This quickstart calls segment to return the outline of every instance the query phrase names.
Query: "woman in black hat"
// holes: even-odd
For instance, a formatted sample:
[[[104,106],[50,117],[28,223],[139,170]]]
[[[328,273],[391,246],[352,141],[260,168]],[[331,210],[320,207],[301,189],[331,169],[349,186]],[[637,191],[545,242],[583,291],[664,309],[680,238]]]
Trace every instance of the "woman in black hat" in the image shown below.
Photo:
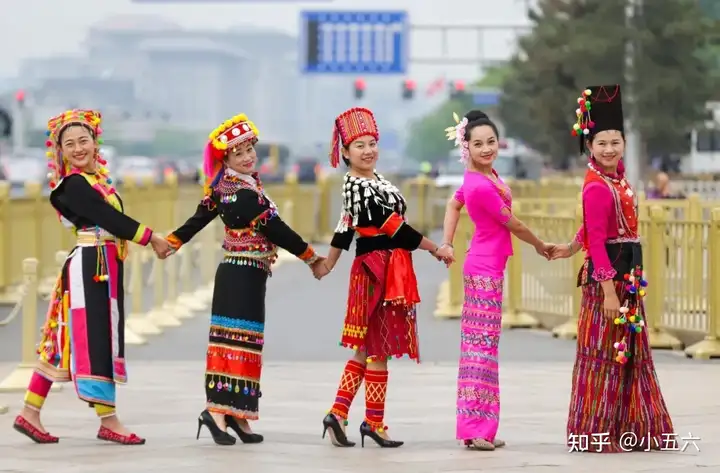
[[[625,144],[620,85],[590,86],[578,100],[577,121],[571,132],[580,139],[581,152],[589,151],[589,162],[582,193],[583,223],[571,244],[555,246],[552,258],[568,258],[581,249],[588,253],[578,275],[578,286],[582,288],[582,299],[578,325],[578,339],[567,430],[570,451],[617,452],[672,448],[673,426],[659,386],[646,330],[643,299],[647,285],[638,230],[637,206],[634,191],[626,179],[622,160]]]

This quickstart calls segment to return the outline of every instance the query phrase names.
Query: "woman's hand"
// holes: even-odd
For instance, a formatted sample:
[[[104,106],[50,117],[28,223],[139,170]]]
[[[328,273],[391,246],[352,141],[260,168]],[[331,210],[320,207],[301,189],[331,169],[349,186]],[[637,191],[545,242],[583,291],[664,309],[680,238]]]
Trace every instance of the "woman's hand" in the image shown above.
[[[550,260],[569,258],[573,254],[570,245],[566,244],[567,245],[556,245],[550,253]]]
[[[454,254],[454,250],[452,246],[443,244],[433,255],[439,260],[442,260],[446,265],[448,267],[455,262]]]
[[[164,259],[168,257],[173,251],[168,241],[164,238],[158,234],[153,233],[150,240],[150,243],[156,255],[160,259]]]
[[[620,308],[620,302],[618,296],[613,290],[611,293],[605,295],[604,300],[603,307],[603,311],[606,319],[610,321],[614,321],[620,314],[619,310]]]
[[[314,276],[317,280],[321,280],[324,277],[331,272],[331,268],[328,267],[327,263],[327,259],[324,257],[320,257],[311,265],[311,269]]]
[[[541,256],[549,260],[551,259],[551,255],[554,250],[556,246],[555,244],[547,243],[541,241],[535,248],[536,252]]]

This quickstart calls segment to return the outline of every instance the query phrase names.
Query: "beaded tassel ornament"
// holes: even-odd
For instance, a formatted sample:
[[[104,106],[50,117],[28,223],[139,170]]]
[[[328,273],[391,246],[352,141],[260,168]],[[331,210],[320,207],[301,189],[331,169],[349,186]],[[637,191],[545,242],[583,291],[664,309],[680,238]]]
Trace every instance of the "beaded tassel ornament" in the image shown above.
[[[635,270],[624,275],[625,287],[628,297],[623,305],[620,309],[620,315],[613,321],[617,325],[625,325],[629,334],[642,332],[645,322],[640,312],[640,304],[646,293],[645,289],[648,284],[644,277],[644,273],[638,265]],[[614,348],[618,351],[615,359],[618,363],[625,364],[631,355],[627,341],[627,336],[623,336],[619,342],[614,343]]]
[[[590,112],[592,107],[590,99],[592,92],[589,88],[583,91],[583,95],[577,99],[578,107],[576,110],[576,114],[577,120],[573,127],[571,132],[572,136],[576,137],[580,135],[588,135],[591,129],[595,128],[595,123],[592,121]]]

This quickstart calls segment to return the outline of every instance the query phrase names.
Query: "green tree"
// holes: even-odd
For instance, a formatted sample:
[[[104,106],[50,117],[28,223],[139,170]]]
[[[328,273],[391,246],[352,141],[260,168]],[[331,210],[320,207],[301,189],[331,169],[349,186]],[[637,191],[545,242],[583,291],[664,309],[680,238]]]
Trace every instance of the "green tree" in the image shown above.
[[[531,32],[519,41],[519,53],[510,61],[510,71],[505,81],[499,110],[500,116],[510,136],[519,138],[535,149],[547,155],[557,166],[566,167],[571,159],[578,155],[578,139],[571,139],[570,131],[575,118],[576,99],[586,86],[599,83],[621,83],[624,70],[624,45],[628,32],[624,26],[624,0],[587,0],[583,3],[572,0],[540,0],[537,10],[529,12],[532,28]]]
[[[435,162],[447,156],[454,146],[454,142],[447,140],[443,129],[454,124],[452,117],[453,112],[461,115],[470,108],[471,104],[469,100],[450,100],[442,104],[432,112],[411,125],[410,138],[406,148],[408,156],[415,160]]]
[[[454,146],[454,142],[446,140],[444,129],[454,124],[452,118],[452,112],[462,115],[474,106],[470,97],[464,99],[448,100],[442,104],[430,113],[411,125],[410,141],[408,142],[407,149],[409,156],[416,160],[434,162],[447,156]],[[509,72],[507,64],[488,68],[482,78],[472,86],[475,88],[486,89],[499,89]],[[488,108],[487,112],[493,113],[494,109]]]
[[[634,71],[637,75],[635,103],[639,112],[639,126],[646,150],[651,154],[681,151],[686,147],[685,135],[690,127],[703,116],[702,110],[714,87],[708,61],[700,54],[705,47],[713,22],[705,17],[696,0],[653,1],[645,0],[631,28],[626,28],[625,11],[628,0],[540,0],[537,11],[529,12],[533,27],[530,34],[520,40],[519,54],[511,61],[511,72],[504,83],[500,114],[510,134],[523,140],[536,149],[549,155],[555,163],[562,166],[578,152],[576,139],[567,139],[574,119],[575,100],[586,85],[616,83],[628,86],[625,80],[626,45],[632,40],[636,46]],[[634,105],[626,99],[626,107],[630,113]]]
[[[686,133],[705,116],[705,103],[712,98],[717,82],[717,65],[707,53],[718,21],[707,16],[696,0],[675,0],[670,2],[645,1],[636,21],[637,41],[636,69],[638,85],[635,89],[639,120],[638,124],[649,156],[687,151]]]

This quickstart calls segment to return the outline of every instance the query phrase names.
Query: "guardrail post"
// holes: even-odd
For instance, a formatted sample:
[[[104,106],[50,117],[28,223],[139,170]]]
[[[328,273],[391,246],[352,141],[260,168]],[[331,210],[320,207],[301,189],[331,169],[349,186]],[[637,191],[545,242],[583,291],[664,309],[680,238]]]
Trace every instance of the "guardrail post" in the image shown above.
[[[22,392],[26,390],[37,362],[37,345],[38,323],[37,318],[38,304],[38,269],[39,261],[34,258],[23,259],[23,282],[24,295],[22,299],[22,313],[21,362],[0,384],[0,392]],[[61,389],[60,385],[54,384],[52,389],[57,390]]]
[[[518,239],[512,235],[512,241],[513,255],[508,259],[505,282],[505,288],[508,292],[507,302],[503,304],[502,323],[502,327],[511,329],[516,328],[536,328],[540,326],[540,322],[533,316],[526,312],[520,310],[522,303],[522,287],[523,283],[521,250]]]
[[[576,339],[578,334],[578,319],[580,310],[582,295],[582,289],[577,287],[577,278],[573,277],[570,279],[572,298],[572,313],[568,321],[554,328],[552,333],[555,338],[567,339],[569,340]],[[584,262],[584,252],[580,249],[572,258],[571,267],[576,270],[582,266]],[[575,228],[580,228],[583,221],[583,216],[582,203],[576,207],[575,222]]]
[[[178,319],[192,318],[193,314],[186,305],[181,303],[179,297],[178,279],[180,277],[178,269],[178,256],[177,254],[164,260],[165,274],[167,282],[167,287],[165,303],[163,307],[167,313]]]
[[[330,214],[331,210],[331,186],[327,176],[321,176],[317,183],[318,204],[317,225],[317,230],[316,235],[318,241],[325,244],[329,244],[332,238],[331,223],[331,218]]]
[[[660,349],[669,349],[678,350],[683,348],[683,343],[677,338],[668,332],[663,326],[663,318],[666,308],[665,299],[667,268],[665,236],[666,226],[666,218],[665,211],[661,206],[653,205],[649,210],[650,221],[647,248],[648,255],[644,256],[644,272],[647,272],[649,285],[648,290],[648,297],[645,301],[645,318],[649,344],[651,348]]]
[[[456,318],[461,317],[464,300],[464,289],[463,268],[468,248],[468,244],[473,232],[473,224],[464,208],[460,214],[456,234],[454,241],[454,251],[456,258],[456,262],[449,267],[449,279],[441,283],[437,299],[437,306],[434,315],[438,318]]]
[[[214,275],[217,263],[217,250],[218,246],[217,237],[217,233],[221,227],[216,221],[213,221],[200,233],[201,243],[198,248],[201,278],[201,284],[205,284],[196,293],[196,297],[200,300],[209,304],[213,297],[214,285]],[[291,210],[289,217],[292,217],[293,213]]]
[[[151,276],[153,291],[153,307],[147,317],[156,325],[160,327],[178,327],[182,323],[171,314],[166,308],[166,295],[165,291],[166,275],[164,261],[157,259],[153,253],[152,262]]]
[[[708,272],[707,276],[708,280],[707,323],[707,334],[703,340],[689,347],[685,350],[685,354],[690,357],[698,359],[707,359],[720,357],[720,292],[717,288],[717,281],[720,281],[720,208],[712,209],[710,227],[708,233],[708,253],[707,257],[708,265]],[[715,285],[711,282],[716,281]]]
[[[194,315],[193,312],[205,310],[208,305],[203,301],[198,299],[195,295],[196,282],[193,277],[193,258],[195,254],[191,245],[187,245],[180,248],[175,257],[180,258],[180,295],[178,299],[178,304],[186,307],[191,311],[190,316]]]
[[[129,265],[130,277],[130,281],[129,285],[130,291],[130,308],[129,315],[126,320],[126,327],[136,334],[142,335],[157,335],[162,333],[162,330],[151,321],[146,315],[144,304],[144,290],[145,286],[144,275],[144,255],[148,254],[137,248],[131,248],[129,255]]]

